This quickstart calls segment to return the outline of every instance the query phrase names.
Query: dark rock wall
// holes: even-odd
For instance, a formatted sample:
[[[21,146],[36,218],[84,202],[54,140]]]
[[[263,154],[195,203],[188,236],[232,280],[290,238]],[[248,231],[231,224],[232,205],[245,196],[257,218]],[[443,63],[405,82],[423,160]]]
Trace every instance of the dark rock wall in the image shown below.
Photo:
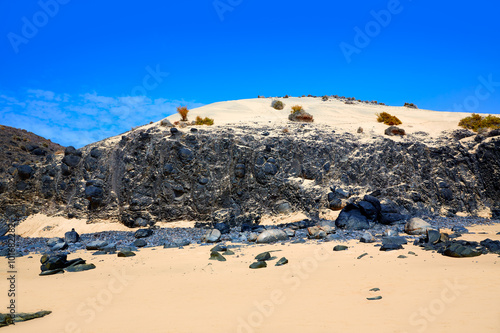
[[[246,213],[276,213],[276,202],[286,200],[294,210],[304,211],[314,216],[321,209],[332,207],[332,200],[338,200],[343,205],[370,192],[382,199],[390,199],[410,213],[420,212],[450,214],[461,211],[474,214],[485,207],[498,210],[500,197],[500,138],[494,137],[480,143],[461,142],[452,136],[434,140],[408,136],[400,142],[381,136],[368,140],[359,140],[366,135],[336,134],[329,128],[309,124],[290,127],[288,134],[272,127],[257,129],[243,126],[204,128],[196,132],[179,133],[172,136],[169,131],[155,128],[127,133],[115,144],[100,142],[78,150],[67,148],[64,156],[31,166],[32,173],[26,167],[3,181],[0,196],[0,212],[4,214],[27,214],[39,211],[68,214],[72,216],[94,218],[115,218],[130,226],[134,226],[139,218],[146,221],[190,219],[205,221],[216,211],[223,208],[228,209],[236,216]]]

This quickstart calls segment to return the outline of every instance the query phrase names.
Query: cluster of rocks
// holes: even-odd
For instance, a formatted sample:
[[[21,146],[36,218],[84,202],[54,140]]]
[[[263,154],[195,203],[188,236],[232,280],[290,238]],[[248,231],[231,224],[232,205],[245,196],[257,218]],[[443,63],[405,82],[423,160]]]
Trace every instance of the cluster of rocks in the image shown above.
[[[73,260],[67,260],[67,254],[45,254],[40,258],[41,266],[41,271],[40,276],[52,275],[67,272],[80,272],[96,268],[95,264],[87,264],[86,261],[81,258],[71,259]]]

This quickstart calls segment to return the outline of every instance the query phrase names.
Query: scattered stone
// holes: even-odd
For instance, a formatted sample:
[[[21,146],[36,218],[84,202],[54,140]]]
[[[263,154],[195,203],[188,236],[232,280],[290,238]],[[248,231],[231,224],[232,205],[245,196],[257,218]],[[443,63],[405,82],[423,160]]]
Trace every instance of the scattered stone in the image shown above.
[[[134,233],[134,237],[138,239],[140,238],[144,238],[149,237],[153,234],[153,230],[149,229],[139,229]]]
[[[360,238],[360,242],[365,243],[371,243],[375,242],[375,238],[374,237],[370,232],[367,231],[366,230]]]
[[[390,243],[384,244],[384,242],[380,248],[380,251],[388,251],[404,249],[403,248],[401,244],[394,243]]]
[[[267,263],[264,261],[259,261],[252,263],[249,267],[249,268],[254,269],[264,268],[267,267]]]
[[[221,236],[221,232],[217,229],[212,229],[208,231],[207,232],[203,237],[202,240],[207,243],[215,243],[219,241],[220,241]]]
[[[219,253],[220,252],[215,251],[211,251],[210,257],[209,260],[226,261],[226,258]]]
[[[443,253],[443,255],[451,257],[459,258],[466,257],[474,257],[478,256],[482,254],[482,252],[476,248],[476,247],[456,242],[454,242],[447,246]]]
[[[333,251],[344,251],[348,249],[348,247],[343,245],[336,245],[333,249]]]
[[[289,237],[294,237],[296,232],[294,232],[296,231],[290,228],[286,228],[283,230],[287,235]]]
[[[54,238],[50,238],[47,242],[47,246],[50,247],[52,247],[58,243],[63,243],[64,241],[64,239],[63,238],[55,237]]]
[[[415,217],[413,217],[406,223],[405,228],[405,232],[410,235],[422,235],[426,234],[427,230],[433,229],[432,228],[432,226],[427,222],[419,218]]]
[[[279,259],[275,265],[276,266],[282,266],[286,264],[288,264],[288,259],[284,257],[283,257]]]
[[[137,248],[143,247],[147,245],[147,242],[143,239],[136,239],[133,243],[134,246],[139,247]]]
[[[426,242],[432,244],[434,244],[438,243],[441,237],[441,235],[439,231],[435,230],[427,230],[427,235]]]
[[[57,251],[64,250],[68,248],[68,244],[65,242],[60,242],[62,243],[58,243],[51,247],[52,252],[53,251]]]
[[[376,296],[374,297],[369,297],[366,299],[371,301],[374,300],[378,300],[382,299],[382,296]]]
[[[227,249],[229,250],[224,251],[223,254],[226,255],[234,255],[235,253],[231,250]]]
[[[264,231],[257,237],[256,242],[260,244],[266,243],[270,243],[287,240],[288,238],[287,234],[282,230],[278,229],[272,229],[270,230],[266,230]]]
[[[406,135],[405,130],[396,126],[389,126],[385,131],[385,135],[391,136],[395,136],[398,135],[402,136]]]
[[[108,245],[109,244],[105,241],[92,241],[86,245],[86,249],[89,250],[104,250],[102,249]]]
[[[64,269],[68,272],[80,272],[88,270],[94,269],[97,267],[93,264],[78,264],[80,265],[76,265],[70,266]]]
[[[409,251],[408,254],[416,256],[419,256],[417,254],[412,251]]]
[[[75,243],[79,241],[79,235],[75,230],[73,227],[72,230],[68,232],[65,233],[65,242],[68,243]]]
[[[44,276],[53,275],[57,274],[64,273],[64,269],[60,268],[57,269],[49,270],[42,271],[39,275],[40,276]]]
[[[404,255],[400,255],[396,258],[400,259],[404,259],[408,257]]]
[[[134,253],[135,252],[122,250],[117,253],[118,258],[119,257],[129,257],[137,255]]]
[[[256,242],[257,238],[258,238],[258,234],[253,232],[251,233],[250,233],[247,239],[250,242]]]
[[[271,254],[269,252],[265,252],[263,253],[262,253],[256,256],[255,259],[258,261],[265,261],[271,259]]]
[[[451,230],[452,231],[457,233],[464,234],[469,233],[468,229],[464,228],[466,227],[460,226],[453,226]]]
[[[308,237],[311,239],[322,239],[326,237],[327,235],[327,233],[319,227],[317,226],[312,226],[314,227],[310,227],[306,230],[308,230]]]
[[[369,290],[369,291],[373,292],[377,292],[381,290],[380,289],[376,287]]]
[[[360,259],[368,255],[368,253],[363,253],[363,254],[357,257],[357,259]]]
[[[224,244],[218,244],[212,248],[211,249],[210,251],[221,252],[227,251],[228,249],[226,245]]]

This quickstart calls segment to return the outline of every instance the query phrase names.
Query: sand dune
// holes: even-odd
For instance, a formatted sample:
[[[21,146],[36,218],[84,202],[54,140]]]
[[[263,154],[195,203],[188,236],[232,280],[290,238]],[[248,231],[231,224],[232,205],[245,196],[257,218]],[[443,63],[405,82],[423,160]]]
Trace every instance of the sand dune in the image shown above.
[[[215,118],[215,125],[235,123],[269,122],[273,125],[285,125],[289,122],[287,118],[292,105],[301,105],[308,112],[314,116],[315,124],[329,125],[343,131],[355,132],[361,126],[367,132],[373,131],[382,134],[387,126],[376,122],[376,114],[384,111],[396,116],[403,122],[401,126],[409,133],[414,133],[420,131],[427,132],[431,136],[435,137],[440,135],[442,131],[458,129],[459,120],[471,114],[451,112],[441,112],[403,107],[397,107],[377,105],[371,105],[360,103],[353,105],[347,105],[343,102],[334,99],[324,102],[319,98],[278,98],[286,104],[284,110],[276,110],[271,107],[272,98],[230,101],[215,103],[191,110],[189,114],[189,119],[193,119],[197,116]],[[171,122],[179,120],[180,116],[176,114],[168,117]]]

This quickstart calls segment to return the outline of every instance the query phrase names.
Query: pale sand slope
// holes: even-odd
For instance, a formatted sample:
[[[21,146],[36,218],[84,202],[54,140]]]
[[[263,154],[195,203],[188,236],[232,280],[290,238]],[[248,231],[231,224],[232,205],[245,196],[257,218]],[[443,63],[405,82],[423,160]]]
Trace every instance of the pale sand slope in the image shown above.
[[[383,135],[385,130],[388,126],[376,121],[376,113],[387,112],[398,117],[403,122],[400,126],[409,134],[422,131],[428,133],[430,138],[435,138],[442,135],[443,130],[447,132],[461,128],[457,126],[461,119],[470,115],[470,113],[447,112],[378,105],[359,103],[350,106],[334,98],[324,102],[320,98],[298,97],[290,98],[275,98],[284,102],[285,106],[284,110],[276,110],[270,106],[274,98],[260,98],[218,102],[190,110],[188,120],[192,121],[198,116],[203,117],[209,117],[214,119],[214,125],[206,128],[214,129],[221,125],[236,124],[254,127],[258,125],[276,126],[278,128],[284,128],[292,124],[288,119],[291,110],[291,106],[300,105],[308,112],[314,116],[314,125],[329,126],[340,132],[356,133],[358,128],[362,127],[365,133]],[[135,128],[131,131],[143,131],[153,127],[165,131],[170,129],[161,126],[161,121]],[[112,146],[119,142],[122,134],[99,142],[98,144]],[[173,123],[181,119],[178,113],[165,118]],[[180,129],[181,132],[188,132],[189,128]],[[399,137],[392,137],[393,140],[399,140]]]
[[[4,328],[2,332],[245,332],[403,332],[498,332],[500,325],[500,289],[498,283],[500,272],[500,257],[490,254],[474,258],[448,258],[407,244],[402,251],[382,252],[371,244],[360,244],[353,240],[348,251],[332,252],[335,243],[252,246],[235,250],[238,256],[227,256],[227,262],[208,261],[210,246],[192,246],[183,250],[158,248],[141,250],[136,257],[92,256],[88,251],[70,255],[70,259],[79,256],[95,264],[97,268],[91,271],[39,277],[39,256],[17,258],[18,271],[18,303],[20,311],[53,310],[52,314],[46,317]],[[275,267],[273,262],[265,269],[251,271],[248,267],[255,255],[266,250],[281,250],[275,253],[276,257],[286,256],[291,262],[287,266]],[[481,240],[486,238],[499,239],[500,224],[490,226],[478,226],[470,229],[474,231],[487,231],[487,235],[466,235],[470,239]],[[7,304],[6,260],[2,257],[0,283],[3,307]],[[383,300],[369,302],[366,297],[382,294]],[[369,256],[357,260],[356,256],[368,251]],[[399,254],[407,254],[408,259],[396,259]],[[369,292],[372,287],[379,287],[381,292]],[[419,256],[408,255],[408,251],[415,251]]]
[[[374,131],[382,135],[388,126],[377,122],[375,114],[384,111],[396,116],[403,122],[401,126],[409,133],[420,131],[428,132],[432,137],[438,136],[444,131],[458,129],[459,120],[471,114],[466,113],[442,112],[408,108],[376,105],[371,105],[360,103],[353,105],[347,105],[343,102],[334,99],[324,102],[319,98],[277,98],[285,103],[285,110],[276,110],[271,107],[272,98],[238,100],[215,103],[191,110],[187,119],[194,120],[197,116],[214,118],[216,125],[235,123],[247,124],[253,122],[267,122],[271,121],[271,125],[285,125],[289,123],[288,116],[293,105],[301,105],[305,110],[313,115],[316,124],[330,125],[342,131],[355,132],[361,126],[367,132]],[[177,114],[167,117],[172,122],[179,120],[180,116]]]

